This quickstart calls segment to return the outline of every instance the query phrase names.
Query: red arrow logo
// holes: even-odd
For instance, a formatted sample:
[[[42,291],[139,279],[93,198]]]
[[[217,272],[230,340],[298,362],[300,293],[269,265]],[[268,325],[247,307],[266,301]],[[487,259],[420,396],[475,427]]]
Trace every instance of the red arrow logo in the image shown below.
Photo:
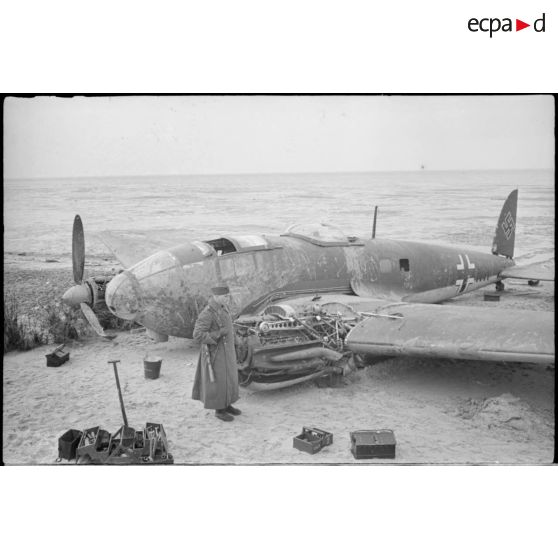
[[[516,19],[516,31],[519,31],[526,28],[530,26],[530,24],[524,22],[518,19]]]

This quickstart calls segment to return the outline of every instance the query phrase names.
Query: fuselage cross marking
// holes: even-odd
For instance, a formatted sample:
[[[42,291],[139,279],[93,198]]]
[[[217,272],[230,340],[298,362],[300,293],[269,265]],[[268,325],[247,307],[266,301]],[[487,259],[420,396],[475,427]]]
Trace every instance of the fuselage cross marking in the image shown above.
[[[470,261],[468,255],[466,254],[463,256],[459,254],[458,256],[460,261],[456,266],[457,270],[464,272],[464,278],[456,280],[456,285],[458,288],[458,294],[462,293],[467,289],[469,285],[473,284],[475,281],[473,276],[474,272],[470,274],[470,271],[475,269],[475,264]]]

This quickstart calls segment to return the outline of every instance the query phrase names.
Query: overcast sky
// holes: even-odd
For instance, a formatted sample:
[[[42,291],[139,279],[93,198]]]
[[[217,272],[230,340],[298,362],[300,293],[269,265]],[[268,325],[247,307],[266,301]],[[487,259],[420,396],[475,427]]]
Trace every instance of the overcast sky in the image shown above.
[[[349,172],[418,170],[422,164],[430,170],[553,168],[554,163],[554,102],[551,96],[419,97],[410,96],[372,97],[331,96],[327,97],[274,96],[230,97],[151,97],[54,98],[6,99],[4,106],[4,174],[5,178],[167,174],[310,172]]]

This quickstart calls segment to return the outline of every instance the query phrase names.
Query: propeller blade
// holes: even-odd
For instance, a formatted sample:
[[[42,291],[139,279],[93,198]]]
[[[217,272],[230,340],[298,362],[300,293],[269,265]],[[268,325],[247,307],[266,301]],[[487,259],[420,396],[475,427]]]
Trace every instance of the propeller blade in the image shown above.
[[[74,220],[72,238],[72,254],[73,274],[75,283],[78,284],[82,282],[84,270],[85,258],[85,249],[83,225],[80,216],[76,215]]]
[[[108,339],[114,339],[117,335],[110,335],[106,333],[103,329],[91,307],[86,304],[86,303],[81,302],[80,307],[84,315],[88,322],[98,335]]]

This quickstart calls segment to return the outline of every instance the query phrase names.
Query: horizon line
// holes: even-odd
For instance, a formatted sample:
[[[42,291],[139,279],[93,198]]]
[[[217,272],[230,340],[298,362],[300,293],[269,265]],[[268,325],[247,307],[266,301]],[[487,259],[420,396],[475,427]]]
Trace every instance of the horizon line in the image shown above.
[[[506,172],[529,171],[554,171],[553,167],[534,167],[530,168],[492,168],[460,169],[456,168],[450,169],[428,169],[426,168],[410,170],[376,170],[354,171],[287,171],[245,172],[219,172],[197,173],[160,173],[126,174],[88,175],[42,176],[22,176],[14,177],[4,176],[2,180],[39,180],[72,179],[108,178],[163,177],[196,176],[241,176],[264,175],[292,175],[321,174],[365,174],[406,173],[451,172]]]

